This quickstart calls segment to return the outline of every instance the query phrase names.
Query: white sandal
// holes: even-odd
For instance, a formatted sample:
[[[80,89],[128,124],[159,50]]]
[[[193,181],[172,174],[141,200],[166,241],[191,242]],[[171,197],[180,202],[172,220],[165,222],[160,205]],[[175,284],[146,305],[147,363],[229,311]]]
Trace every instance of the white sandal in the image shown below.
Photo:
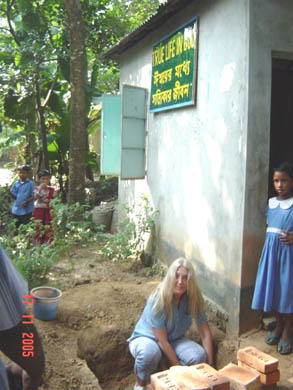
[[[147,388],[144,386],[142,386],[137,383],[134,385],[134,390],[144,390]]]

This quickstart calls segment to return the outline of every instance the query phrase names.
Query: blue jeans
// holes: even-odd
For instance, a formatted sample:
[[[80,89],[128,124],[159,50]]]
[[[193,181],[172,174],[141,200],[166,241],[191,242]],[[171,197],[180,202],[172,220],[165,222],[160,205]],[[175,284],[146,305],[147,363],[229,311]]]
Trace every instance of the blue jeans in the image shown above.
[[[135,360],[134,370],[136,375],[143,381],[150,381],[150,376],[157,368],[162,356],[162,352],[157,342],[156,341],[146,337],[138,337],[129,342],[129,348],[130,351]],[[189,365],[201,363],[206,361],[206,353],[202,346],[187,338],[184,337],[170,343],[181,365]]]

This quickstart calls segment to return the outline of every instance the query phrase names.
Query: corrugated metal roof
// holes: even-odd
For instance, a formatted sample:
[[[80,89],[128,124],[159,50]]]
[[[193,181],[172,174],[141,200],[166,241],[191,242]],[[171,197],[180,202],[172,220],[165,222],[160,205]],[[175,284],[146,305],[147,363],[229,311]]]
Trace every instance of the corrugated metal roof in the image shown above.
[[[196,0],[167,0],[162,4],[160,5],[155,13],[137,28],[124,37],[124,38],[108,50],[103,54],[103,57],[108,58],[117,58],[127,49],[134,45],[141,40],[148,34],[163,24],[168,21],[168,19],[178,12],[181,9],[188,4]]]

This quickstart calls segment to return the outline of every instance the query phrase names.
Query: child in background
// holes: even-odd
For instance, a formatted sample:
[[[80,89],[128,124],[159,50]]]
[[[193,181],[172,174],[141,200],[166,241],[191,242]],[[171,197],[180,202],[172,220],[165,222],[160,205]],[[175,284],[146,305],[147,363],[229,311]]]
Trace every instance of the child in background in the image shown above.
[[[52,207],[50,207],[50,203],[51,199],[55,196],[55,191],[53,187],[49,186],[51,175],[47,170],[41,170],[38,174],[40,185],[34,189],[35,206],[33,214],[34,218],[36,222],[36,244],[39,245],[43,243],[51,243],[53,239],[53,233],[50,224],[52,219],[51,212]],[[42,226],[47,226],[43,232],[42,230]]]
[[[276,314],[276,328],[265,337],[265,342],[270,345],[274,345],[278,344],[278,352],[284,355],[293,352],[293,346],[290,333],[293,322],[293,290],[292,286],[293,276],[293,166],[288,163],[282,163],[278,168],[274,169],[273,178],[273,183],[277,196],[269,199],[267,210],[267,229],[265,242],[260,261],[257,275],[252,305],[252,309],[261,310],[268,312],[273,310]]]
[[[22,224],[28,224],[30,221],[34,207],[34,198],[33,193],[35,185],[28,177],[30,169],[27,165],[22,165],[17,168],[19,178],[12,186],[10,190],[10,194],[15,200],[12,206],[11,211],[12,215],[16,220],[16,226],[17,228]]]

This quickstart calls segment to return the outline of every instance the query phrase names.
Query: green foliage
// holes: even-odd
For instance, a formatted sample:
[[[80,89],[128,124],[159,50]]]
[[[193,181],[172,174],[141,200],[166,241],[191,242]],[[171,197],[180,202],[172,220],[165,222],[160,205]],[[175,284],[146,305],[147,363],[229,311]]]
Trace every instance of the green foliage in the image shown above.
[[[126,219],[123,224],[123,228],[120,223],[119,228],[124,229],[115,234],[110,234],[106,233],[100,235],[101,242],[104,242],[104,245],[101,246],[101,250],[103,258],[106,259],[120,262],[132,255],[132,246],[131,241],[133,236],[134,228],[135,228],[132,221],[128,219]]]
[[[7,189],[0,187],[0,195],[3,200],[0,210],[1,224],[1,244],[29,283],[30,288],[37,286],[44,283],[53,265],[62,255],[66,255],[70,261],[72,249],[79,245],[84,245],[90,243],[96,243],[100,249],[103,257],[115,261],[122,261],[130,256],[141,257],[144,251],[146,236],[155,233],[155,217],[157,212],[150,207],[147,196],[142,196],[139,202],[131,207],[124,206],[125,218],[119,224],[119,232],[115,234],[109,234],[101,233],[102,226],[97,228],[93,225],[92,214],[88,208],[77,203],[70,206],[62,203],[58,198],[52,200],[53,212],[52,228],[54,233],[54,240],[52,244],[35,245],[36,226],[34,222],[19,227],[16,233],[15,223],[9,212],[11,202],[8,196]],[[155,264],[149,269],[150,273],[160,274],[162,270]]]
[[[9,208],[0,210],[1,221],[3,221],[1,239],[1,243],[9,255],[15,262],[19,270],[29,282],[30,287],[34,287],[40,285],[47,277],[55,261],[59,258],[61,254],[66,254],[70,261],[71,249],[77,244],[94,241],[96,237],[91,215],[83,206],[76,204],[70,206],[64,205],[59,199],[52,200],[54,217],[52,222],[52,226],[54,233],[54,241],[52,245],[44,244],[37,246],[35,244],[36,227],[34,222],[19,227],[18,232],[16,232],[14,221],[8,213]],[[0,196],[5,194],[0,187],[1,192]],[[3,228],[5,225],[5,232]]]
[[[11,216],[9,211],[11,206],[11,197],[9,193],[9,188],[10,187],[6,186],[4,187],[0,187],[0,200],[1,198],[0,207],[0,236],[9,229],[9,224],[11,221]]]
[[[95,240],[94,232],[95,228],[93,222],[91,212],[87,210],[87,206],[76,203],[72,205],[64,204],[58,199],[53,199],[51,203],[53,207],[53,219],[52,224],[54,235],[54,246],[58,246],[59,250],[65,252],[70,258],[70,249],[80,243],[89,242]]]
[[[154,234],[155,230],[155,216],[157,212],[151,207],[149,205],[147,195],[143,195],[138,203],[132,206],[124,206],[125,218],[118,223],[118,233],[114,234],[101,234],[100,238],[104,241],[104,245],[101,246],[101,251],[104,257],[105,258],[120,262],[130,256],[134,256],[139,259],[144,252],[145,241],[147,235]]]
[[[31,164],[34,159],[40,159],[42,148],[40,128],[40,105],[37,104],[39,96],[46,127],[50,166],[61,179],[63,175],[68,175],[68,164],[70,117],[70,40],[68,26],[64,9],[64,2],[60,0],[37,1],[33,0],[9,0],[0,3],[1,28],[0,33],[0,88],[1,94],[0,120],[8,130],[5,139],[0,144],[0,150],[18,146],[18,156],[26,154],[26,162]],[[81,0],[82,9],[86,32],[87,80],[85,86],[88,118],[84,118],[89,126],[94,119],[89,115],[94,104],[94,98],[102,94],[117,91],[119,87],[119,69],[114,61],[101,58],[102,53],[148,17],[158,6],[159,0]],[[93,167],[94,160],[90,154],[87,163]],[[13,137],[14,132],[18,132],[17,136]],[[29,142],[33,136],[34,142]]]
[[[9,225],[9,234],[2,234],[1,239],[1,244],[7,252],[11,259],[13,259],[20,271],[27,280],[30,287],[38,286],[46,277],[58,255],[59,251],[57,247],[51,247],[45,244],[38,246],[33,245],[36,230],[34,222],[32,222],[26,225],[22,225],[19,227],[18,234],[16,234],[15,225],[12,220]]]
[[[147,268],[146,272],[147,276],[151,277],[155,276],[164,277],[166,273],[166,266],[165,266],[161,264],[156,260],[151,266]]]
[[[57,177],[61,191],[66,190],[66,178],[68,174],[68,156],[70,141],[70,84],[69,35],[63,1],[59,0],[38,1],[33,0],[0,1],[0,16],[1,20],[0,39],[0,120],[6,133],[0,139],[0,150],[6,150],[12,147],[17,147],[17,158],[36,167],[40,161],[42,147],[40,128],[40,114],[44,115],[50,165],[53,174]],[[118,90],[119,71],[117,65],[114,61],[101,58],[102,53],[146,19],[158,6],[159,0],[82,0],[83,17],[86,27],[87,80],[85,88],[87,97],[88,125],[99,124],[100,113],[91,111],[94,104],[94,98],[101,94]],[[78,243],[96,239],[90,215],[86,209],[79,205],[67,206],[58,201],[54,202],[55,217],[53,222],[54,232],[54,246],[43,245],[38,247],[33,246],[34,236],[34,225],[28,225],[16,235],[14,223],[10,220],[7,194],[1,191],[0,226],[2,235],[1,241],[32,286],[39,283],[47,274],[54,261],[62,251],[69,253],[71,247]],[[120,249],[119,259],[127,257],[129,253],[136,255],[141,252],[145,233],[150,232],[154,226],[154,212],[148,207],[148,214],[142,205],[137,215],[133,208],[127,210],[128,219],[121,225],[119,235],[108,240]],[[95,157],[91,151],[87,157],[88,164],[94,165]]]

